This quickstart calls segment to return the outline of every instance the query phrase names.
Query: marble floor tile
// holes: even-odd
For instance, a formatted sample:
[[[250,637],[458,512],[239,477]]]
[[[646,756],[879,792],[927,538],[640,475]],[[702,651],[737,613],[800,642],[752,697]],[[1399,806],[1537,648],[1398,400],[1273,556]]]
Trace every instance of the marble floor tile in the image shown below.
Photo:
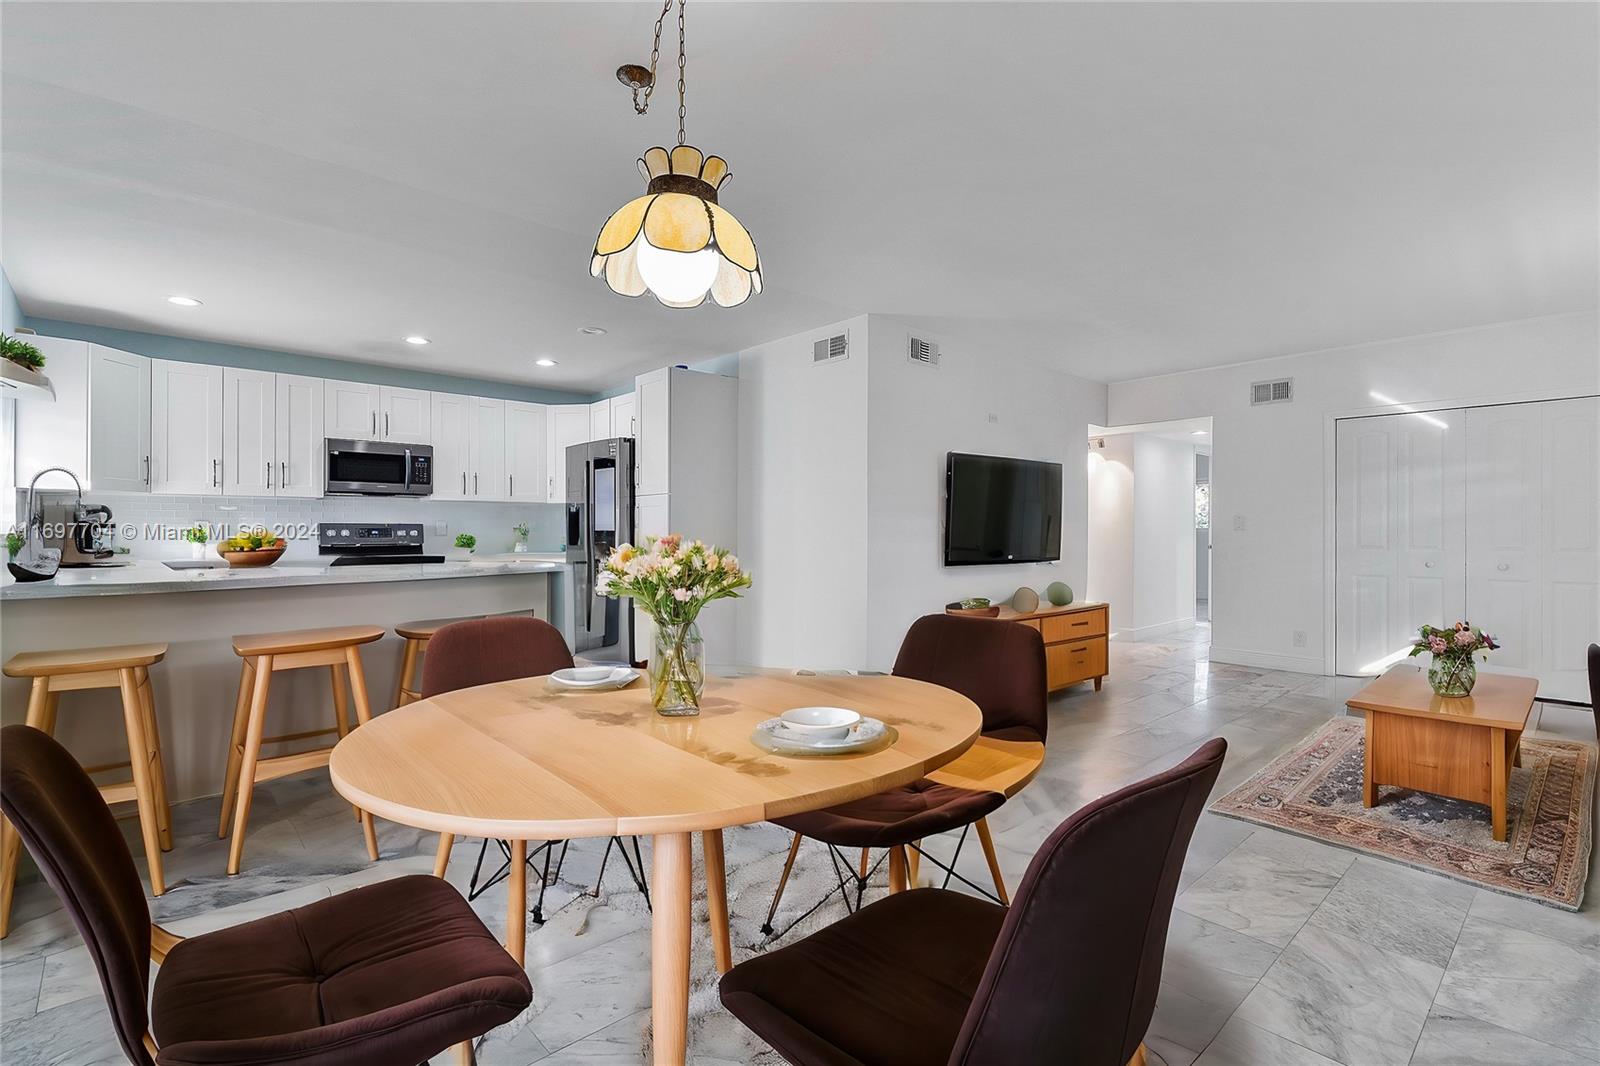
[[[1177,909],[1279,947],[1286,946],[1330,892],[1354,858],[1352,854],[1274,832],[1258,830],[1176,897]]]
[[[1236,1017],[1350,1066],[1402,1066],[1409,1061],[1444,970],[1330,931],[1309,927],[1301,930],[1239,1008]]]
[[[44,959],[37,958],[24,962],[0,966],[0,1026],[30,1017],[36,1012],[44,969]]]
[[[1600,1052],[1600,958],[1556,939],[1494,923],[1469,914],[1437,995],[1437,1007],[1449,1014],[1484,1021],[1591,1057]]]
[[[1148,1049],[1157,1053],[1168,1066],[1191,1066],[1201,1052],[1214,1038],[1233,1012],[1232,1005],[1223,1005],[1190,993],[1162,980],[1154,1012],[1144,1041]]]
[[[1378,859],[1363,856],[1358,858],[1309,919],[1308,926],[1336,933],[1443,968],[1448,964],[1469,907],[1478,889]]]
[[[1488,922],[1550,937],[1573,949],[1600,955],[1600,903],[1595,884],[1591,881],[1587,899],[1579,912],[1569,912],[1483,889],[1476,890],[1471,906],[1471,917]]]
[[[594,1033],[622,1018],[650,1007],[650,932],[641,929],[530,972],[534,987],[534,1000],[529,1024],[546,1048],[560,1049]]]
[[[1197,1061],[1196,1066],[1355,1066],[1336,1061],[1275,1034],[1243,1021],[1236,1014],[1225,1025]]]
[[[6,1066],[125,1066],[127,1060],[117,1040],[105,1002],[101,997],[82,1000],[33,1015],[29,1018],[6,1025],[0,1040]]]
[[[1162,977],[1163,985],[1181,990],[1206,1002],[1225,1007],[1230,1014],[1246,997],[1279,956],[1279,948],[1212,922],[1175,910],[1168,931]]]
[[[1455,1016],[1436,1008],[1427,1019],[1411,1061],[1411,1066],[1520,1066],[1524,1064],[1543,1066],[1591,1066],[1600,1059],[1562,1049],[1533,1038],[1473,1018]]]

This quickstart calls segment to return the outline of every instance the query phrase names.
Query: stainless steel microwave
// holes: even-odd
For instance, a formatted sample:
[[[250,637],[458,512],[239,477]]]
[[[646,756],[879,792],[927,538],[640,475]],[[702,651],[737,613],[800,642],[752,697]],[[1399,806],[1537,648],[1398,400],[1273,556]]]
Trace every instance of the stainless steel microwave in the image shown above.
[[[433,449],[431,445],[378,441],[326,438],[325,495],[427,496],[433,492]]]

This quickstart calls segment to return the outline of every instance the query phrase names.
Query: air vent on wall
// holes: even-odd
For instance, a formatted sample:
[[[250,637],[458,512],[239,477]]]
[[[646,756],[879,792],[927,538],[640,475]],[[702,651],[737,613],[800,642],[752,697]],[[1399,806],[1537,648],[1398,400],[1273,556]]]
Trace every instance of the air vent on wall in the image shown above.
[[[813,349],[813,363],[818,364],[848,358],[848,332],[816,340]]]
[[[939,345],[935,342],[911,335],[908,339],[908,359],[912,362],[936,368],[940,362],[940,352]]]
[[[1251,404],[1256,405],[1289,402],[1293,400],[1293,378],[1251,383]]]

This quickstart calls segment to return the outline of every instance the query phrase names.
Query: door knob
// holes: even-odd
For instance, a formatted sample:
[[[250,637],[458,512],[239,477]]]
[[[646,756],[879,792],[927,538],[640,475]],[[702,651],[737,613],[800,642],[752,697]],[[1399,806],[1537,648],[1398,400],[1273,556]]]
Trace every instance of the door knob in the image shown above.
[[[1505,563],[1501,563],[1497,565],[1497,570],[1503,572],[1510,570],[1509,564]]]
[[[1425,568],[1433,568],[1435,564],[1433,561],[1428,561],[1424,563]]]

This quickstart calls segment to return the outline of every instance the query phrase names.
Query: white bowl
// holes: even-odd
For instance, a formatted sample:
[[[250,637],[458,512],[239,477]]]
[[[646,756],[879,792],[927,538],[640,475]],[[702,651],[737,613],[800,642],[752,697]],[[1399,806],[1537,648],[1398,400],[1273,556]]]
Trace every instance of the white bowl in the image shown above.
[[[784,712],[779,716],[785,729],[797,736],[816,740],[844,738],[863,718],[858,712],[838,707],[815,706],[796,708]]]

